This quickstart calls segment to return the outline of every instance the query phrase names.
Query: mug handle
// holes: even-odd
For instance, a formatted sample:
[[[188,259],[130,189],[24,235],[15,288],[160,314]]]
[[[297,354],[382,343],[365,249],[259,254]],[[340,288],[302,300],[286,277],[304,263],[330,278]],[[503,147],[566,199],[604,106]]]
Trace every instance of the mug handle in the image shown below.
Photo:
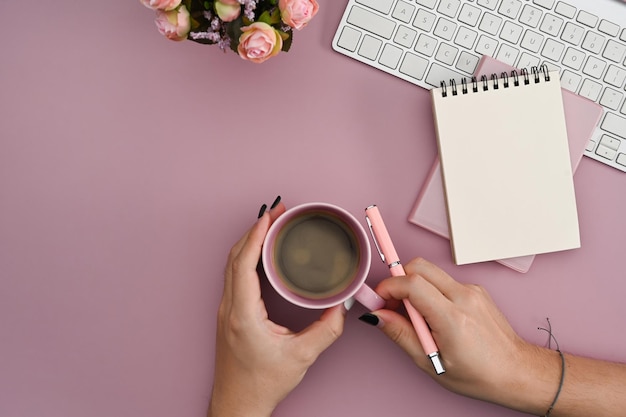
[[[385,306],[385,300],[381,297],[372,289],[366,284],[362,284],[353,297],[360,303],[364,306],[371,311],[379,310]]]

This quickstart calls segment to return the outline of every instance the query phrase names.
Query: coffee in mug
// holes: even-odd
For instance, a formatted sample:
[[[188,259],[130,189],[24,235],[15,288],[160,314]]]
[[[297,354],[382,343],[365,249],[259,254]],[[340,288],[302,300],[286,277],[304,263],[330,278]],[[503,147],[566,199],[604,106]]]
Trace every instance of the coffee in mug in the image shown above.
[[[326,203],[306,203],[289,209],[277,218],[270,227],[264,241],[262,251],[262,265],[268,280],[275,290],[284,298],[294,304],[305,308],[320,309],[337,305],[353,298],[371,310],[382,308],[385,303],[365,282],[371,266],[371,248],[368,235],[362,225],[347,211],[337,206]]]
[[[277,274],[287,287],[296,294],[315,299],[333,296],[346,289],[353,280],[358,272],[360,259],[359,243],[355,234],[342,220],[332,213],[321,211],[311,211],[299,215],[289,220],[277,235],[273,256]]]

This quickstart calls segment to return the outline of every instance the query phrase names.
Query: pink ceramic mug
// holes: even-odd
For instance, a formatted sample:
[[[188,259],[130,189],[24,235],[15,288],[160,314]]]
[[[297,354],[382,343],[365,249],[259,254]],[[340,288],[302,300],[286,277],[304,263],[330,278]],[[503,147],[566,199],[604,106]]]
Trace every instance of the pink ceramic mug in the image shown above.
[[[272,224],[266,236],[262,250],[262,261],[265,273],[271,285],[285,299],[298,306],[313,309],[323,309],[355,299],[372,311],[382,308],[386,302],[365,283],[371,264],[371,248],[366,231],[356,218],[347,211],[335,205],[317,202],[299,205],[286,211]]]

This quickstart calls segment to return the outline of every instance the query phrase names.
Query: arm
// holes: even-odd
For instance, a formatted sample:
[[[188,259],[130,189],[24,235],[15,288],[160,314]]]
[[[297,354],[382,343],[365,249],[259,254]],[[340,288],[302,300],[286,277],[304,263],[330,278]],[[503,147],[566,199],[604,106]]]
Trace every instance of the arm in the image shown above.
[[[555,397],[561,377],[561,360],[558,352],[533,345],[521,339],[511,327],[486,291],[481,286],[461,284],[434,265],[422,259],[416,259],[405,266],[407,276],[390,278],[380,283],[376,291],[388,301],[388,309],[380,310],[364,320],[377,325],[383,332],[404,349],[421,369],[431,374],[436,381],[446,388],[457,393],[535,415],[544,415]],[[595,415],[618,415],[626,409],[626,365],[584,358],[565,354],[566,367],[563,387],[551,416],[573,417]],[[403,316],[394,311],[402,299],[408,299],[425,318],[439,347],[447,373],[441,376],[436,376],[428,359],[424,354],[410,322]]]
[[[231,250],[225,272],[224,292],[218,312],[214,382],[212,396],[208,412],[208,417],[269,417],[274,409],[300,382],[308,369],[322,352],[343,333],[345,310],[342,305],[326,310],[316,322],[297,334],[269,320],[264,302],[261,298],[259,279],[256,269],[260,258],[262,243],[272,221],[286,210],[282,202],[267,213],[262,214],[256,223]]]

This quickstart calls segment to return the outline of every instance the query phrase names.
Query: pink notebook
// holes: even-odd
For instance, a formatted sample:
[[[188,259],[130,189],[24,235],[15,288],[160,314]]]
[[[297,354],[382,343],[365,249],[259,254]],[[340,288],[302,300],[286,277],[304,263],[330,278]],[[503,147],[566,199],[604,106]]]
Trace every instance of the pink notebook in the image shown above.
[[[563,101],[572,167],[574,173],[583,155],[584,150],[592,133],[602,114],[602,107],[587,99],[577,95],[563,88]],[[441,174],[439,158],[437,158],[409,216],[408,221],[449,239],[449,232],[444,190]],[[509,72],[515,68],[489,57],[483,57],[475,73],[479,79],[482,74],[489,76],[494,73]],[[526,256],[499,260],[496,261],[519,272],[527,272],[533,262],[535,255]],[[436,139],[433,131],[433,141]]]

